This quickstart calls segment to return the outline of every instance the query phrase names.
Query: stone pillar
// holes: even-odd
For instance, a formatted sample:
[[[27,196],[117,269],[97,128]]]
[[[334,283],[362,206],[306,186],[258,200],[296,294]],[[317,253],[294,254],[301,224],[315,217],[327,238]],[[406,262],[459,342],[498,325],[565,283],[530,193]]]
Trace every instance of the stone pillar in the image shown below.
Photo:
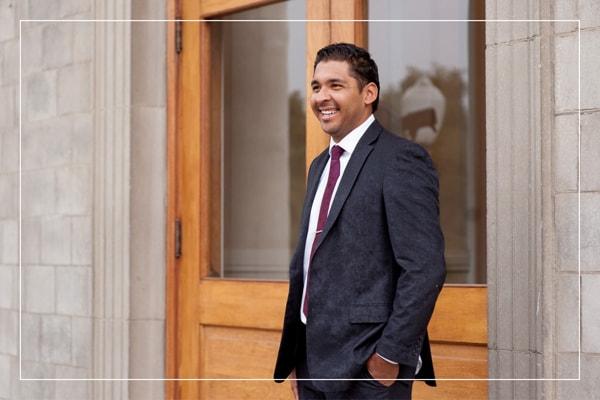
[[[551,399],[594,398],[600,389],[600,349],[598,345],[600,300],[596,294],[600,289],[600,237],[598,227],[600,220],[600,182],[597,171],[600,167],[600,84],[596,76],[600,57],[600,22],[597,1],[535,0],[519,2],[500,0],[487,3],[487,19],[581,19],[581,109],[578,104],[578,22],[488,22],[486,38],[487,109],[488,261],[490,378],[537,378],[545,381],[490,381],[490,399],[546,398]],[[581,146],[579,146],[578,122],[581,117]],[[579,376],[579,352],[581,348],[581,376]],[[578,228],[580,216],[581,237]]]
[[[130,148],[131,26],[129,22],[102,22],[95,24],[96,39],[94,47],[95,93],[94,146],[95,155],[94,182],[94,291],[94,323],[93,378],[119,379],[128,378],[130,263],[129,244]],[[98,0],[95,4],[95,19],[131,19],[131,1],[111,0]],[[128,384],[124,381],[95,381],[93,387],[94,399],[128,399]]]
[[[131,264],[129,376],[133,378],[163,378],[165,358],[166,246],[166,177],[167,173],[166,148],[166,22],[132,22],[131,69],[133,73],[131,79],[131,207],[130,219],[131,237]],[[166,19],[166,1],[132,0],[132,19]],[[129,398],[133,400],[162,399],[164,395],[163,381],[134,381],[129,383]]]
[[[550,105],[546,100],[552,71],[548,51],[549,44],[548,25],[540,22],[490,22],[486,24],[487,193],[487,241],[489,313],[489,378],[541,378],[544,374],[544,329],[554,321],[545,306],[554,298],[545,298],[545,279],[553,270],[553,262],[545,256],[554,252],[547,245],[545,228],[552,224],[552,209],[546,208],[551,171],[543,167],[548,161],[548,146],[551,142]],[[546,13],[537,0],[517,2],[500,0],[486,3],[486,19],[539,19]],[[490,381],[489,396],[494,399],[537,398],[541,396],[540,387],[535,381]]]

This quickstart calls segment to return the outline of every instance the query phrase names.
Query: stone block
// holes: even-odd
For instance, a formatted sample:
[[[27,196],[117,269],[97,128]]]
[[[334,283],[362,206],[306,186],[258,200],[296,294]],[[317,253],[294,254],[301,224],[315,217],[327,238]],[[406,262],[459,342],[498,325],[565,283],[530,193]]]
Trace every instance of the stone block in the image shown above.
[[[61,15],[60,14],[62,0],[28,0],[29,4],[28,11],[30,19],[60,19]]]
[[[23,290],[24,308],[26,311],[42,313],[53,313],[55,310],[55,275],[53,267],[22,267],[23,279]]]
[[[72,250],[71,261],[73,265],[92,265],[92,257],[93,237],[91,217],[84,216],[82,217],[72,217],[71,221],[72,225]]]
[[[163,321],[147,320],[140,320],[136,321],[131,321],[130,328],[130,368],[131,378],[147,378],[152,379],[164,376],[164,350],[164,325]]]
[[[2,354],[0,354],[0,398],[5,399],[11,399],[11,377],[12,379],[10,356]]]
[[[581,107],[584,109],[595,109],[600,108],[600,80],[597,79],[598,73],[598,65],[600,65],[600,31],[595,30],[591,31],[581,31]],[[577,59],[573,59],[573,64],[577,65]]]
[[[18,173],[11,173],[9,174],[0,174],[0,204],[2,205],[0,208],[0,219],[15,218],[18,214]]]
[[[33,400],[44,399],[54,399],[55,389],[55,381],[39,381],[23,381],[19,382],[19,399],[29,399]],[[30,362],[24,361],[22,364],[22,377],[28,379],[51,379],[55,378],[55,366],[44,363]]]
[[[17,356],[18,352],[18,313],[12,310],[0,309],[0,353]]]
[[[41,221],[41,260],[42,264],[67,265],[71,263],[71,226],[69,217],[51,217]]]
[[[84,166],[72,166],[59,169],[57,172],[57,191],[58,195],[57,202],[57,210],[61,213],[68,215],[75,215],[90,214],[92,207],[92,198],[93,190],[91,168]]]
[[[40,349],[41,343],[41,319],[39,314],[27,313],[22,313],[22,331],[21,335],[22,345],[22,356],[23,360],[32,361],[41,361]]]
[[[93,351],[92,343],[93,327],[91,318],[72,317],[72,364],[76,366],[88,369],[92,367]]]
[[[164,109],[145,107],[134,107],[132,111],[132,122],[136,129],[132,135],[131,186],[131,204],[135,205],[131,211],[131,248],[132,252],[131,263],[131,275],[136,284],[132,286],[132,295],[131,304],[132,314],[137,318],[146,318],[159,319],[164,318],[164,297],[165,273],[164,266],[165,246],[152,246],[148,249],[148,243],[165,243],[166,218],[164,205],[166,188],[166,178],[165,139],[164,133],[165,125]],[[148,296],[150,293],[159,295]]]
[[[40,263],[40,246],[41,248],[40,240],[41,234],[40,221],[37,219],[23,219],[22,222],[21,245],[21,259],[22,265],[34,265]]]
[[[600,112],[581,115],[581,163],[580,167],[581,175],[581,191],[600,191],[600,174],[597,172],[600,171]]]
[[[577,11],[577,2],[570,0],[554,0],[554,19],[563,20],[575,20],[579,19]],[[579,22],[575,21],[564,22],[554,22],[554,28],[556,33],[571,32],[576,30]]]
[[[54,23],[44,27],[42,32],[43,42],[42,48],[43,54],[43,64],[45,68],[54,68],[61,67],[73,61],[73,44],[74,40],[72,23]]]
[[[74,36],[73,53],[73,59],[74,63],[88,62],[92,60],[94,45],[94,30],[95,24],[92,22],[83,22],[79,23],[73,23]]]
[[[56,399],[67,400],[81,400],[90,398],[91,388],[91,381],[56,381]],[[62,379],[84,379],[89,378],[87,371],[85,369],[62,366],[56,366],[56,377]]]
[[[68,117],[68,122],[71,127],[72,163],[76,163],[93,164],[94,150],[94,144],[93,137],[94,133],[93,126],[92,114],[85,113],[83,114],[74,114]]]
[[[600,192],[586,192],[581,194],[581,267],[582,271],[600,271],[600,229],[597,228],[600,226]]]
[[[21,73],[23,77],[39,71],[42,64],[42,44],[43,40],[42,33],[43,24],[32,22],[24,22],[22,25],[22,32],[21,55],[22,61],[21,66],[22,70]]]
[[[66,120],[60,119],[55,119],[38,124],[29,124],[22,129],[22,165],[23,171],[59,166],[67,164],[71,161],[72,146],[71,139],[71,128]]]
[[[84,13],[90,11],[92,7],[92,0],[61,0],[60,4],[61,16],[65,17],[72,16]],[[93,26],[93,23],[88,24]]]
[[[58,110],[60,115],[76,112],[85,112],[91,110],[91,90],[93,82],[89,63],[82,63],[69,66],[60,69],[58,77]]]
[[[57,74],[56,70],[50,70],[33,74],[25,79],[25,95],[22,102],[22,106],[25,111],[25,121],[33,121],[46,119],[55,116],[57,111]]]
[[[559,352],[556,357],[556,376],[547,376],[544,378],[561,379],[578,379],[578,353],[563,353]]]
[[[0,21],[2,21],[2,24],[0,24],[0,42],[12,39],[18,36],[18,20],[16,12],[16,5],[14,1],[8,0],[0,0]]]
[[[11,84],[18,84],[19,74],[19,42],[16,40],[12,40],[4,43],[4,51],[2,69],[2,81],[4,85]]]
[[[135,400],[164,400],[164,381],[160,381],[133,381],[129,382],[129,387],[130,399]]]
[[[494,9],[486,8],[486,19],[491,20],[507,20],[505,21],[490,22],[486,23],[486,44],[495,44],[521,40],[535,36],[540,33],[540,27],[543,22],[527,21],[515,21],[518,19],[538,19],[539,17],[531,16],[539,14],[537,10],[528,10],[528,2],[509,3],[505,2],[496,2]],[[488,16],[488,12],[491,12],[493,16]],[[506,7],[508,4],[511,9]]]
[[[91,307],[93,291],[92,290],[92,280],[91,267],[58,267],[56,270],[56,289],[57,313],[61,314],[77,316],[91,316]]]
[[[578,179],[578,170],[579,144],[578,133],[578,118],[577,114],[567,114],[565,115],[560,115],[555,118],[555,127],[552,153],[554,158],[553,163],[555,190],[558,192],[573,191],[577,191]]]
[[[582,274],[582,351],[590,353],[600,353],[600,317],[600,298],[597,293],[600,293],[600,275]]]
[[[14,266],[0,266],[0,308],[13,309],[17,307],[18,299],[18,268]]]
[[[18,129],[8,129],[2,133],[2,146],[1,155],[2,159],[0,161],[1,165],[0,167],[0,171],[7,172],[18,172],[19,168],[19,134]]]
[[[561,381],[557,382],[557,400],[590,399],[596,399],[600,390],[600,380],[598,380],[598,371],[600,371],[600,356],[596,355],[590,355],[583,353],[581,356],[581,380]]]
[[[142,0],[132,0],[132,18],[141,19],[166,19],[166,7],[159,2],[150,2]]]
[[[72,349],[71,318],[64,316],[47,316],[45,315],[41,317],[41,358],[43,362],[69,365],[72,358],[71,347]]]
[[[581,28],[600,27],[600,0],[586,0],[584,1],[579,1],[579,13],[581,20]]]
[[[11,219],[0,221],[0,229],[2,233],[2,247],[1,251],[2,257],[1,262],[4,264],[9,264],[16,265],[18,262],[18,242],[19,238],[18,225],[18,220]]]
[[[578,252],[578,197],[577,193],[565,193],[555,195],[555,215],[558,262],[558,266],[561,271],[577,271],[578,267],[578,262],[577,258]]]
[[[55,213],[56,209],[56,203],[55,194],[56,188],[54,171],[50,170],[35,170],[37,171],[25,172],[22,173],[22,195],[21,200],[22,210],[22,214],[24,218],[46,215]]]
[[[572,273],[561,273],[558,275],[557,292],[557,322],[557,331],[558,351],[563,352],[570,352],[577,351],[579,347],[579,301],[580,297],[579,286],[579,278],[578,274]]]
[[[2,99],[2,107],[0,107],[0,129],[6,130],[6,128],[13,128],[17,127],[18,119],[17,94],[15,86],[4,86],[0,88],[0,99]]]
[[[571,34],[566,36],[556,37],[555,42],[554,70],[555,78],[555,100],[556,110],[560,112],[568,110],[576,110],[578,106],[578,79],[579,75],[577,62],[578,58],[578,38],[576,34]]]
[[[166,23],[162,22],[146,22],[132,24],[132,54],[131,58],[132,70],[136,72],[132,76],[132,80],[131,84],[132,90],[132,105],[157,106],[164,107],[166,103]],[[152,84],[147,84],[150,82],[155,82]]]

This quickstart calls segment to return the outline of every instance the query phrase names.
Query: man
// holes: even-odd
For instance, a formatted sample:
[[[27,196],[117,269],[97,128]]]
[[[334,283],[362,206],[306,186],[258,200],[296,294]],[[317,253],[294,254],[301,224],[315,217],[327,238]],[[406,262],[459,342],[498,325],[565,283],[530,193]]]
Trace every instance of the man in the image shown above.
[[[413,378],[426,379],[428,384],[435,385],[432,363],[426,329],[445,278],[444,247],[439,221],[437,176],[427,152],[419,146],[386,131],[371,115],[377,108],[380,88],[377,67],[367,51],[353,45],[341,43],[327,46],[317,52],[312,83],[311,106],[324,132],[330,136],[330,146],[312,162],[308,173],[307,190],[301,221],[301,233],[298,246],[290,264],[290,283],[281,342],[274,377],[279,383],[289,376],[296,399],[395,399],[411,397]]]

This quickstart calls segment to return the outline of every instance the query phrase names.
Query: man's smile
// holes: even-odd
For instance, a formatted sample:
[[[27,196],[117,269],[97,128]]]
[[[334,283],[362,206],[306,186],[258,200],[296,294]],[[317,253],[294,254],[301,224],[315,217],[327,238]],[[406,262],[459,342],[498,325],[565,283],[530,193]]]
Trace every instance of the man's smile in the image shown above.
[[[321,109],[320,107],[319,112],[322,121],[329,121],[335,117],[338,113],[338,109],[334,108],[325,108]]]

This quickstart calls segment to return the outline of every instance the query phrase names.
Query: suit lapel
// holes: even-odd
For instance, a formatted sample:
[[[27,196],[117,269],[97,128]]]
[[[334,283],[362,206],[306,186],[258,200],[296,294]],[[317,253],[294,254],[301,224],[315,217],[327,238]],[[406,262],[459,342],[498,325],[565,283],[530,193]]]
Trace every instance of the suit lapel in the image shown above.
[[[310,218],[310,214],[312,206],[321,176],[329,158],[329,152],[327,147],[317,158],[315,161],[314,167],[308,177],[307,182],[307,192],[306,201],[302,212],[301,223],[301,239],[299,243],[302,249],[304,249],[308,228]]]
[[[375,120],[368,129],[358,143],[347,165],[337,190],[330,209],[325,226],[313,253],[314,254],[329,232],[339,215],[344,204],[347,199],[363,165],[373,149],[372,143],[378,138],[381,130],[379,123]]]

